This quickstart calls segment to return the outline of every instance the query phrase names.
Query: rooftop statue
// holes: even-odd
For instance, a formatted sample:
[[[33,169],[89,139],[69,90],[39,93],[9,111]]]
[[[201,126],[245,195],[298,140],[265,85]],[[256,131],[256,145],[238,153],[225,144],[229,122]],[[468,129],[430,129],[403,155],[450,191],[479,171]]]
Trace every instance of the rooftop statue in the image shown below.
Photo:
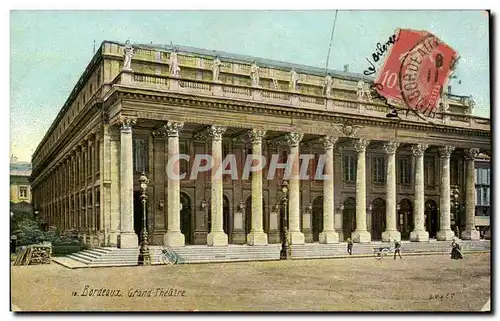
[[[297,84],[299,80],[299,74],[292,68],[290,73],[291,79],[291,88],[294,92],[297,88]]]
[[[327,97],[331,96],[331,92],[333,88],[333,79],[330,74],[327,74],[325,78],[325,84],[324,82],[325,89],[325,93]]]
[[[170,55],[169,64],[169,71],[172,76],[176,77],[180,77],[180,67],[178,61],[177,53],[175,49]]]
[[[123,70],[127,70],[131,71],[131,62],[132,58],[134,55],[134,48],[130,45],[130,41],[128,40],[126,40],[124,50],[123,48],[124,54],[124,59]]]
[[[261,86],[260,85],[259,68],[255,61],[254,61],[250,68],[250,76],[252,80],[252,86],[257,87]]]
[[[213,77],[213,81],[219,81],[219,76],[220,68],[222,64],[222,63],[218,56],[213,60],[212,67]]]

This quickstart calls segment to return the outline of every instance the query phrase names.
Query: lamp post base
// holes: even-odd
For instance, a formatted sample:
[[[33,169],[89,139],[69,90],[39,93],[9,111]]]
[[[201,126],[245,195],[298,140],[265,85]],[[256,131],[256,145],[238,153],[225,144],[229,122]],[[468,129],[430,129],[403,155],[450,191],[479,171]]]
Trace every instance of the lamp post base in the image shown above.
[[[149,251],[146,253],[140,253],[138,257],[138,265],[142,266],[147,265],[151,265],[151,257]]]

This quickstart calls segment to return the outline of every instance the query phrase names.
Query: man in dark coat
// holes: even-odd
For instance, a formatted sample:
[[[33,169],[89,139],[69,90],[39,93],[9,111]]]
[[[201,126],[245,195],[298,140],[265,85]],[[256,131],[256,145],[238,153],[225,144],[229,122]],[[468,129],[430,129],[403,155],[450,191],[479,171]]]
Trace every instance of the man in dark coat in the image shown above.
[[[352,255],[353,242],[352,242],[351,238],[348,238],[347,241],[347,252],[350,254],[348,255]]]
[[[396,240],[394,240],[394,259],[396,259],[396,255],[400,255],[399,256],[402,260],[402,257],[400,251],[401,245],[400,241]]]

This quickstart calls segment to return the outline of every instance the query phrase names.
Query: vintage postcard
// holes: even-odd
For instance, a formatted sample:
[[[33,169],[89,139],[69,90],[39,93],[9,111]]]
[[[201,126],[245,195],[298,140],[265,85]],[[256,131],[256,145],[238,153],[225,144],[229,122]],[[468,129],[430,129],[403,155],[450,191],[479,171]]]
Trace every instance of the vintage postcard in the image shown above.
[[[54,311],[324,311],[491,312],[491,158],[493,146],[490,116],[490,11],[480,10],[403,10],[395,11],[351,10],[101,11],[11,10],[10,23],[10,307],[13,312]]]

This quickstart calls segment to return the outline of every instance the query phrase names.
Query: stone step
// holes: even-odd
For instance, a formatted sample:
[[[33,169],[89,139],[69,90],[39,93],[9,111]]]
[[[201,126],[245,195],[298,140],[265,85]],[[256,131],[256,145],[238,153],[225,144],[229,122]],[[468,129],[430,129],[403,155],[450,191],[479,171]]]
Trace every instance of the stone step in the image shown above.
[[[74,255],[76,254],[70,254],[65,257],[70,258],[81,263],[88,264],[92,262],[93,261]]]
[[[78,257],[84,260],[91,261],[92,261],[97,258],[96,257],[92,255],[89,255],[89,254],[82,251],[80,251],[72,254],[70,255]]]

